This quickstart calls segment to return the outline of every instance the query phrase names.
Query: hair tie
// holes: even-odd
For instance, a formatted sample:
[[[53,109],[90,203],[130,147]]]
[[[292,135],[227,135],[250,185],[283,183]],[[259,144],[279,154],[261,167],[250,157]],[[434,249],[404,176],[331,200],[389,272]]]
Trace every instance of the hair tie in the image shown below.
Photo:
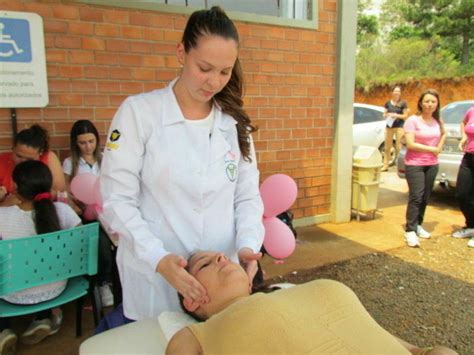
[[[35,201],[39,201],[45,199],[51,200],[52,198],[52,197],[51,193],[47,192],[43,192],[36,195],[33,200]]]

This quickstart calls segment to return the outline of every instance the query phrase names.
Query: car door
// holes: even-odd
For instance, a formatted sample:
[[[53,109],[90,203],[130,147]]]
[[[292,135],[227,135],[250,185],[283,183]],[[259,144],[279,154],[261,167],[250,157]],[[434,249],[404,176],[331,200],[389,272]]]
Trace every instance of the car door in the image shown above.
[[[384,142],[385,128],[385,121],[383,117],[383,112],[378,111],[370,108],[364,107],[354,106],[353,143],[354,146],[364,145],[378,148]]]

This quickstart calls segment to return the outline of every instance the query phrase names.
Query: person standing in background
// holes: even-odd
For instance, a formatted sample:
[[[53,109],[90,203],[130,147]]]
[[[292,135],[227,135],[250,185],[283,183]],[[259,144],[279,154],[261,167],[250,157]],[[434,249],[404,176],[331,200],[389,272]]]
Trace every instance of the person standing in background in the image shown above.
[[[180,75],[165,88],[127,98],[116,113],[110,128],[101,169],[101,189],[104,202],[102,218],[119,236],[117,259],[123,293],[123,312],[128,319],[137,320],[158,316],[162,311],[180,311],[177,291],[186,299],[204,304],[209,301],[206,289],[185,268],[189,256],[198,250],[217,250],[225,253],[245,267],[249,278],[249,286],[255,275],[264,235],[263,222],[263,205],[259,190],[259,175],[251,133],[256,131],[243,107],[243,74],[238,57],[239,37],[235,26],[222,9],[214,7],[194,12],[187,22],[181,42],[177,46],[177,58],[182,67]]]
[[[381,171],[387,171],[391,161],[390,157],[393,144],[393,140],[395,135],[395,162],[401,148],[401,139],[404,133],[403,128],[404,122],[408,115],[408,110],[407,103],[401,99],[401,88],[398,86],[394,86],[392,93],[392,98],[384,104],[384,109],[385,107],[384,116],[386,119],[384,159],[384,164]]]
[[[405,122],[404,127],[407,148],[407,152],[405,157],[406,177],[409,189],[409,197],[406,214],[405,240],[408,246],[413,247],[417,247],[420,245],[418,237],[426,239],[430,238],[431,234],[422,227],[425,212],[438,170],[438,157],[446,138],[444,127],[440,114],[440,101],[438,93],[432,89],[428,89],[421,94],[417,104],[418,113],[412,116]]]
[[[468,243],[468,247],[474,247],[474,107],[471,107],[466,113],[461,125],[461,131],[462,137],[459,145],[459,149],[465,152],[459,170],[456,185],[456,197],[459,203],[461,211],[465,219],[465,227],[456,231],[451,235],[455,238],[471,238]]]

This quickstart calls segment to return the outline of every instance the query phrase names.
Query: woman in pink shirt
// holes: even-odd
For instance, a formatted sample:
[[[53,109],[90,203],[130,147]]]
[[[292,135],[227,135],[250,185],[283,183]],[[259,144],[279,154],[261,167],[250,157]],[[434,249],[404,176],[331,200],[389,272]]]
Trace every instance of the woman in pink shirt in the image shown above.
[[[440,102],[438,93],[432,89],[428,89],[420,96],[417,106],[418,110],[417,114],[408,118],[404,125],[405,136],[407,148],[407,153],[405,157],[406,173],[406,177],[409,189],[409,197],[406,214],[405,240],[408,246],[413,247],[420,246],[418,237],[427,239],[431,237],[430,233],[425,230],[422,226],[424,216],[426,208],[434,183],[438,170],[438,154],[440,153],[446,137],[443,123],[440,117]]]
[[[456,238],[471,238],[468,243],[468,247],[474,247],[474,107],[471,107],[466,113],[464,119],[461,124],[461,129],[462,137],[459,145],[459,149],[465,152],[464,156],[462,160],[457,179],[456,188],[456,197],[459,203],[462,212],[465,218],[466,223],[465,227],[453,233],[452,236]]]

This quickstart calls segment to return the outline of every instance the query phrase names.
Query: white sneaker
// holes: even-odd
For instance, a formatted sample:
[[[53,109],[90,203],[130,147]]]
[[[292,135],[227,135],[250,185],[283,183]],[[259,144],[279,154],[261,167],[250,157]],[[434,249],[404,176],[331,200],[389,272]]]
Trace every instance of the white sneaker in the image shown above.
[[[50,318],[43,319],[39,320],[34,320],[20,337],[20,341],[24,344],[31,345],[36,344],[40,342],[45,338],[58,332],[62,323],[63,316],[60,308],[57,314],[53,313]]]
[[[474,237],[473,237],[468,241],[467,246],[473,248],[474,248]]]
[[[103,284],[103,285],[99,287],[99,291],[101,299],[102,306],[104,307],[108,307],[113,305],[114,303],[114,299],[113,294],[110,287],[110,284]]]
[[[425,230],[424,229],[420,224],[419,226],[418,224],[416,233],[418,237],[425,239],[427,239],[431,238],[431,234]]]
[[[416,247],[420,246],[419,240],[417,234],[413,231],[409,231],[411,232],[405,232],[405,238],[406,242],[409,247]]]
[[[452,234],[452,237],[457,238],[463,238],[474,237],[474,228],[463,228],[456,231]]]
[[[16,349],[17,337],[17,335],[10,329],[4,329],[0,334],[0,354],[6,354],[4,355],[14,354]]]

